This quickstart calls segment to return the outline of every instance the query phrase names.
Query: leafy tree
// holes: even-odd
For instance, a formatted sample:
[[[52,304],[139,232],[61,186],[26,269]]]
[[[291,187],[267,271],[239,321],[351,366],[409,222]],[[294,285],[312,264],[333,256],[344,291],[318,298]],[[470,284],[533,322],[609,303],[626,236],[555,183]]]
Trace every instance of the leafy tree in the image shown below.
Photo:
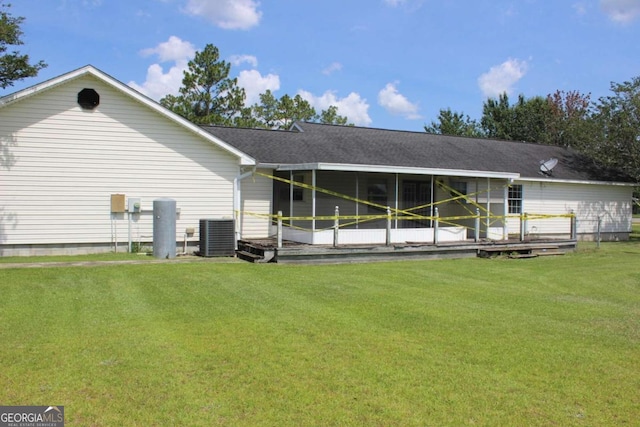
[[[551,117],[551,110],[546,98],[537,96],[527,99],[520,95],[517,102],[513,108],[514,112],[513,139],[519,141],[542,143],[547,144],[550,142],[547,127]]]
[[[320,122],[324,124],[345,125],[353,125],[348,123],[348,117],[338,115],[338,108],[332,105],[326,110],[322,111],[318,118]]]
[[[279,101],[273,94],[270,89],[264,93],[259,95],[260,103],[253,106],[253,112],[259,124],[259,127],[263,127],[269,129],[275,129],[280,127]]]
[[[437,121],[432,121],[430,125],[424,127],[425,131],[429,133],[471,137],[483,137],[484,133],[479,123],[463,113],[454,112],[449,108],[440,110]]]
[[[12,85],[17,81],[26,78],[36,76],[39,71],[47,66],[42,60],[35,64],[30,64],[29,55],[22,55],[17,51],[7,52],[9,46],[17,46],[23,44],[22,37],[23,33],[20,27],[25,18],[11,16],[8,10],[11,5],[0,3],[0,88],[5,88]]]
[[[299,94],[292,98],[286,94],[280,98],[278,105],[280,126],[282,128],[289,128],[295,121],[313,121],[316,117],[316,112],[309,102],[303,99]]]
[[[512,134],[513,112],[509,102],[508,95],[503,92],[498,99],[490,98],[485,101],[483,108],[483,114],[481,120],[481,126],[488,138],[493,138],[509,140],[512,139]]]
[[[245,95],[244,89],[237,86],[237,78],[229,78],[231,64],[219,58],[219,51],[217,47],[207,43],[204,50],[195,54],[195,58],[188,63],[188,71],[184,71],[184,76],[178,96],[169,95],[160,100],[161,104],[191,121],[199,124],[234,125],[243,112]]]
[[[481,126],[489,138],[542,143],[549,143],[549,136],[547,130],[547,125],[551,116],[551,107],[545,98],[537,96],[526,100],[523,95],[519,95],[517,102],[511,106],[507,93],[502,93],[497,100],[490,97],[483,105],[483,115],[481,121]]]
[[[263,127],[261,122],[255,115],[252,107],[243,107],[238,116],[234,117],[234,126],[238,127],[247,128],[259,128]]]
[[[266,92],[260,95],[260,103],[253,106],[253,110],[254,116],[260,127],[271,129],[288,129],[295,121],[315,121],[319,120],[325,123],[346,124],[347,119],[337,115],[337,107],[331,106],[328,111],[323,111],[319,117],[316,113],[316,110],[304,99],[299,94],[292,98],[292,97],[286,94],[278,99],[274,95],[269,89]]]
[[[551,114],[547,124],[548,140],[550,144],[573,148],[582,151],[587,151],[592,144],[594,135],[594,123],[592,119],[593,111],[590,94],[582,94],[577,91],[572,91],[566,92],[558,90],[554,93],[547,96],[547,101],[549,105]]]
[[[600,98],[596,105],[596,110],[594,118],[598,132],[596,140],[591,149],[591,153],[599,160],[618,169],[626,172],[640,182],[640,77],[635,77],[631,81],[610,84],[613,95]]]

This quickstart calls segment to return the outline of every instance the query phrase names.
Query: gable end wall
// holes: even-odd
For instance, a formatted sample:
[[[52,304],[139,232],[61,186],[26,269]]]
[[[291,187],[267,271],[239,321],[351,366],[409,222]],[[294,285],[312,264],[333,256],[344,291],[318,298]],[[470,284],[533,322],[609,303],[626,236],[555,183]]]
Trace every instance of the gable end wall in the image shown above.
[[[93,252],[97,248],[110,249],[115,241],[125,245],[128,237],[128,223],[126,214],[111,214],[110,195],[120,194],[141,199],[143,212],[132,217],[133,241],[152,241],[152,200],[163,197],[175,198],[179,210],[176,240],[182,242],[187,228],[194,227],[196,232],[187,238],[193,242],[198,240],[198,225],[201,218],[233,218],[233,180],[238,172],[238,159],[96,78],[86,76],[19,101],[0,110],[0,182],[0,255],[37,253],[37,247],[66,248],[70,254],[82,246]],[[77,93],[84,88],[93,88],[100,94],[100,104],[95,110],[82,110],[77,103]]]

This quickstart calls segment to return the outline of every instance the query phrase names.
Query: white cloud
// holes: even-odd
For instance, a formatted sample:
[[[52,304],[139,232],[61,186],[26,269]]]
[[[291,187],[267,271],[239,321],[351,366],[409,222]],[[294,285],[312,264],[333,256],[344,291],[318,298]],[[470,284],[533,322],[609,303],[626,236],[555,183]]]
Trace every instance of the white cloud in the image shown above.
[[[187,14],[201,16],[223,29],[237,29],[246,30],[259,24],[262,14],[258,9],[259,3],[253,0],[188,0],[185,10]]]
[[[515,59],[509,59],[499,65],[491,67],[489,71],[481,75],[478,79],[478,84],[483,94],[487,97],[496,97],[505,92],[509,95],[512,91],[514,86],[526,73],[528,65],[526,61],[522,61]]]
[[[623,24],[629,23],[639,17],[640,17],[640,0],[600,0],[600,5],[605,14],[607,14],[612,21]]]
[[[269,90],[273,92],[280,88],[280,80],[278,75],[270,74],[262,76],[260,72],[256,70],[242,70],[238,76],[238,86],[244,88],[246,96],[245,101],[245,106],[250,106],[259,102],[259,95]]]
[[[392,7],[396,7],[406,2],[406,0],[383,0],[383,4],[384,3]]]
[[[232,65],[239,66],[244,63],[247,63],[253,67],[257,67],[258,63],[258,61],[256,57],[252,55],[232,55],[229,59],[229,61]]]
[[[342,68],[342,64],[338,62],[333,62],[327,67],[323,70],[322,71],[323,74],[328,75],[332,74],[333,72],[340,71]]]
[[[183,61],[173,66],[165,73],[161,65],[157,64],[152,64],[148,68],[145,82],[140,85],[133,81],[129,82],[128,85],[149,97],[157,101],[165,96],[169,94],[173,95],[177,95],[182,84],[183,74],[187,67],[187,61]]]
[[[380,105],[391,114],[403,116],[408,119],[418,119],[422,117],[418,113],[418,105],[410,102],[405,96],[399,93],[396,87],[396,83],[388,83],[378,94],[378,104]]]
[[[170,36],[168,41],[164,42],[153,48],[143,49],[140,54],[146,57],[156,54],[161,62],[174,61],[180,61],[185,59],[194,58],[196,50],[194,46],[189,42],[181,40],[179,37],[174,36]]]
[[[331,91],[326,91],[322,96],[316,96],[307,91],[301,90],[297,92],[302,98],[306,100],[316,109],[319,114],[321,110],[326,110],[331,106],[336,106],[338,115],[347,117],[349,122],[359,126],[366,126],[370,125],[372,121],[368,114],[369,105],[365,99],[361,98],[359,94],[352,92],[345,98],[338,98],[335,93]]]
[[[183,75],[188,66],[188,61],[195,56],[195,48],[190,42],[184,41],[177,37],[171,36],[168,40],[152,48],[143,49],[140,53],[143,56],[157,55],[158,59],[160,63],[155,63],[148,67],[145,82],[138,84],[132,80],[128,85],[155,100],[158,100],[169,94],[177,95],[182,84]],[[166,73],[160,64],[165,62],[175,62]]]

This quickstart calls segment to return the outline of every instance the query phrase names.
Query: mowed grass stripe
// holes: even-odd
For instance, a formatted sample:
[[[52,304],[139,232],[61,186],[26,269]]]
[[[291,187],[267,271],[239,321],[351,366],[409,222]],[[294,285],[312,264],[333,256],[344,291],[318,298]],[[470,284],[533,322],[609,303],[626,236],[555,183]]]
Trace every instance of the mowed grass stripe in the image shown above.
[[[638,265],[639,243],[605,244],[599,252],[589,246],[577,254],[526,260],[478,259],[316,266],[229,264],[162,264],[3,270],[0,302],[2,383],[6,385],[0,393],[1,404],[64,404],[69,425],[375,425],[632,425],[639,417],[640,269]]]

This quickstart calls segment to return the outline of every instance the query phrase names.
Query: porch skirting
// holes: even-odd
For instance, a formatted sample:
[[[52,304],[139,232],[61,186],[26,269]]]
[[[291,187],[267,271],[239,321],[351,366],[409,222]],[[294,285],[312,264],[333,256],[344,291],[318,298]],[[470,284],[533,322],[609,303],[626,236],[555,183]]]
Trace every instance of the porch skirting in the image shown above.
[[[387,237],[387,229],[340,229],[338,232],[338,245],[345,245],[370,244],[377,245],[385,245]],[[323,230],[319,231],[303,230],[285,227],[283,229],[283,239],[290,241],[314,245],[330,245],[334,243],[334,230]],[[407,228],[403,229],[390,229],[390,243],[397,244],[409,242],[420,243],[434,243],[434,228]],[[467,240],[467,229],[464,227],[439,227],[438,232],[438,242],[462,242]]]

